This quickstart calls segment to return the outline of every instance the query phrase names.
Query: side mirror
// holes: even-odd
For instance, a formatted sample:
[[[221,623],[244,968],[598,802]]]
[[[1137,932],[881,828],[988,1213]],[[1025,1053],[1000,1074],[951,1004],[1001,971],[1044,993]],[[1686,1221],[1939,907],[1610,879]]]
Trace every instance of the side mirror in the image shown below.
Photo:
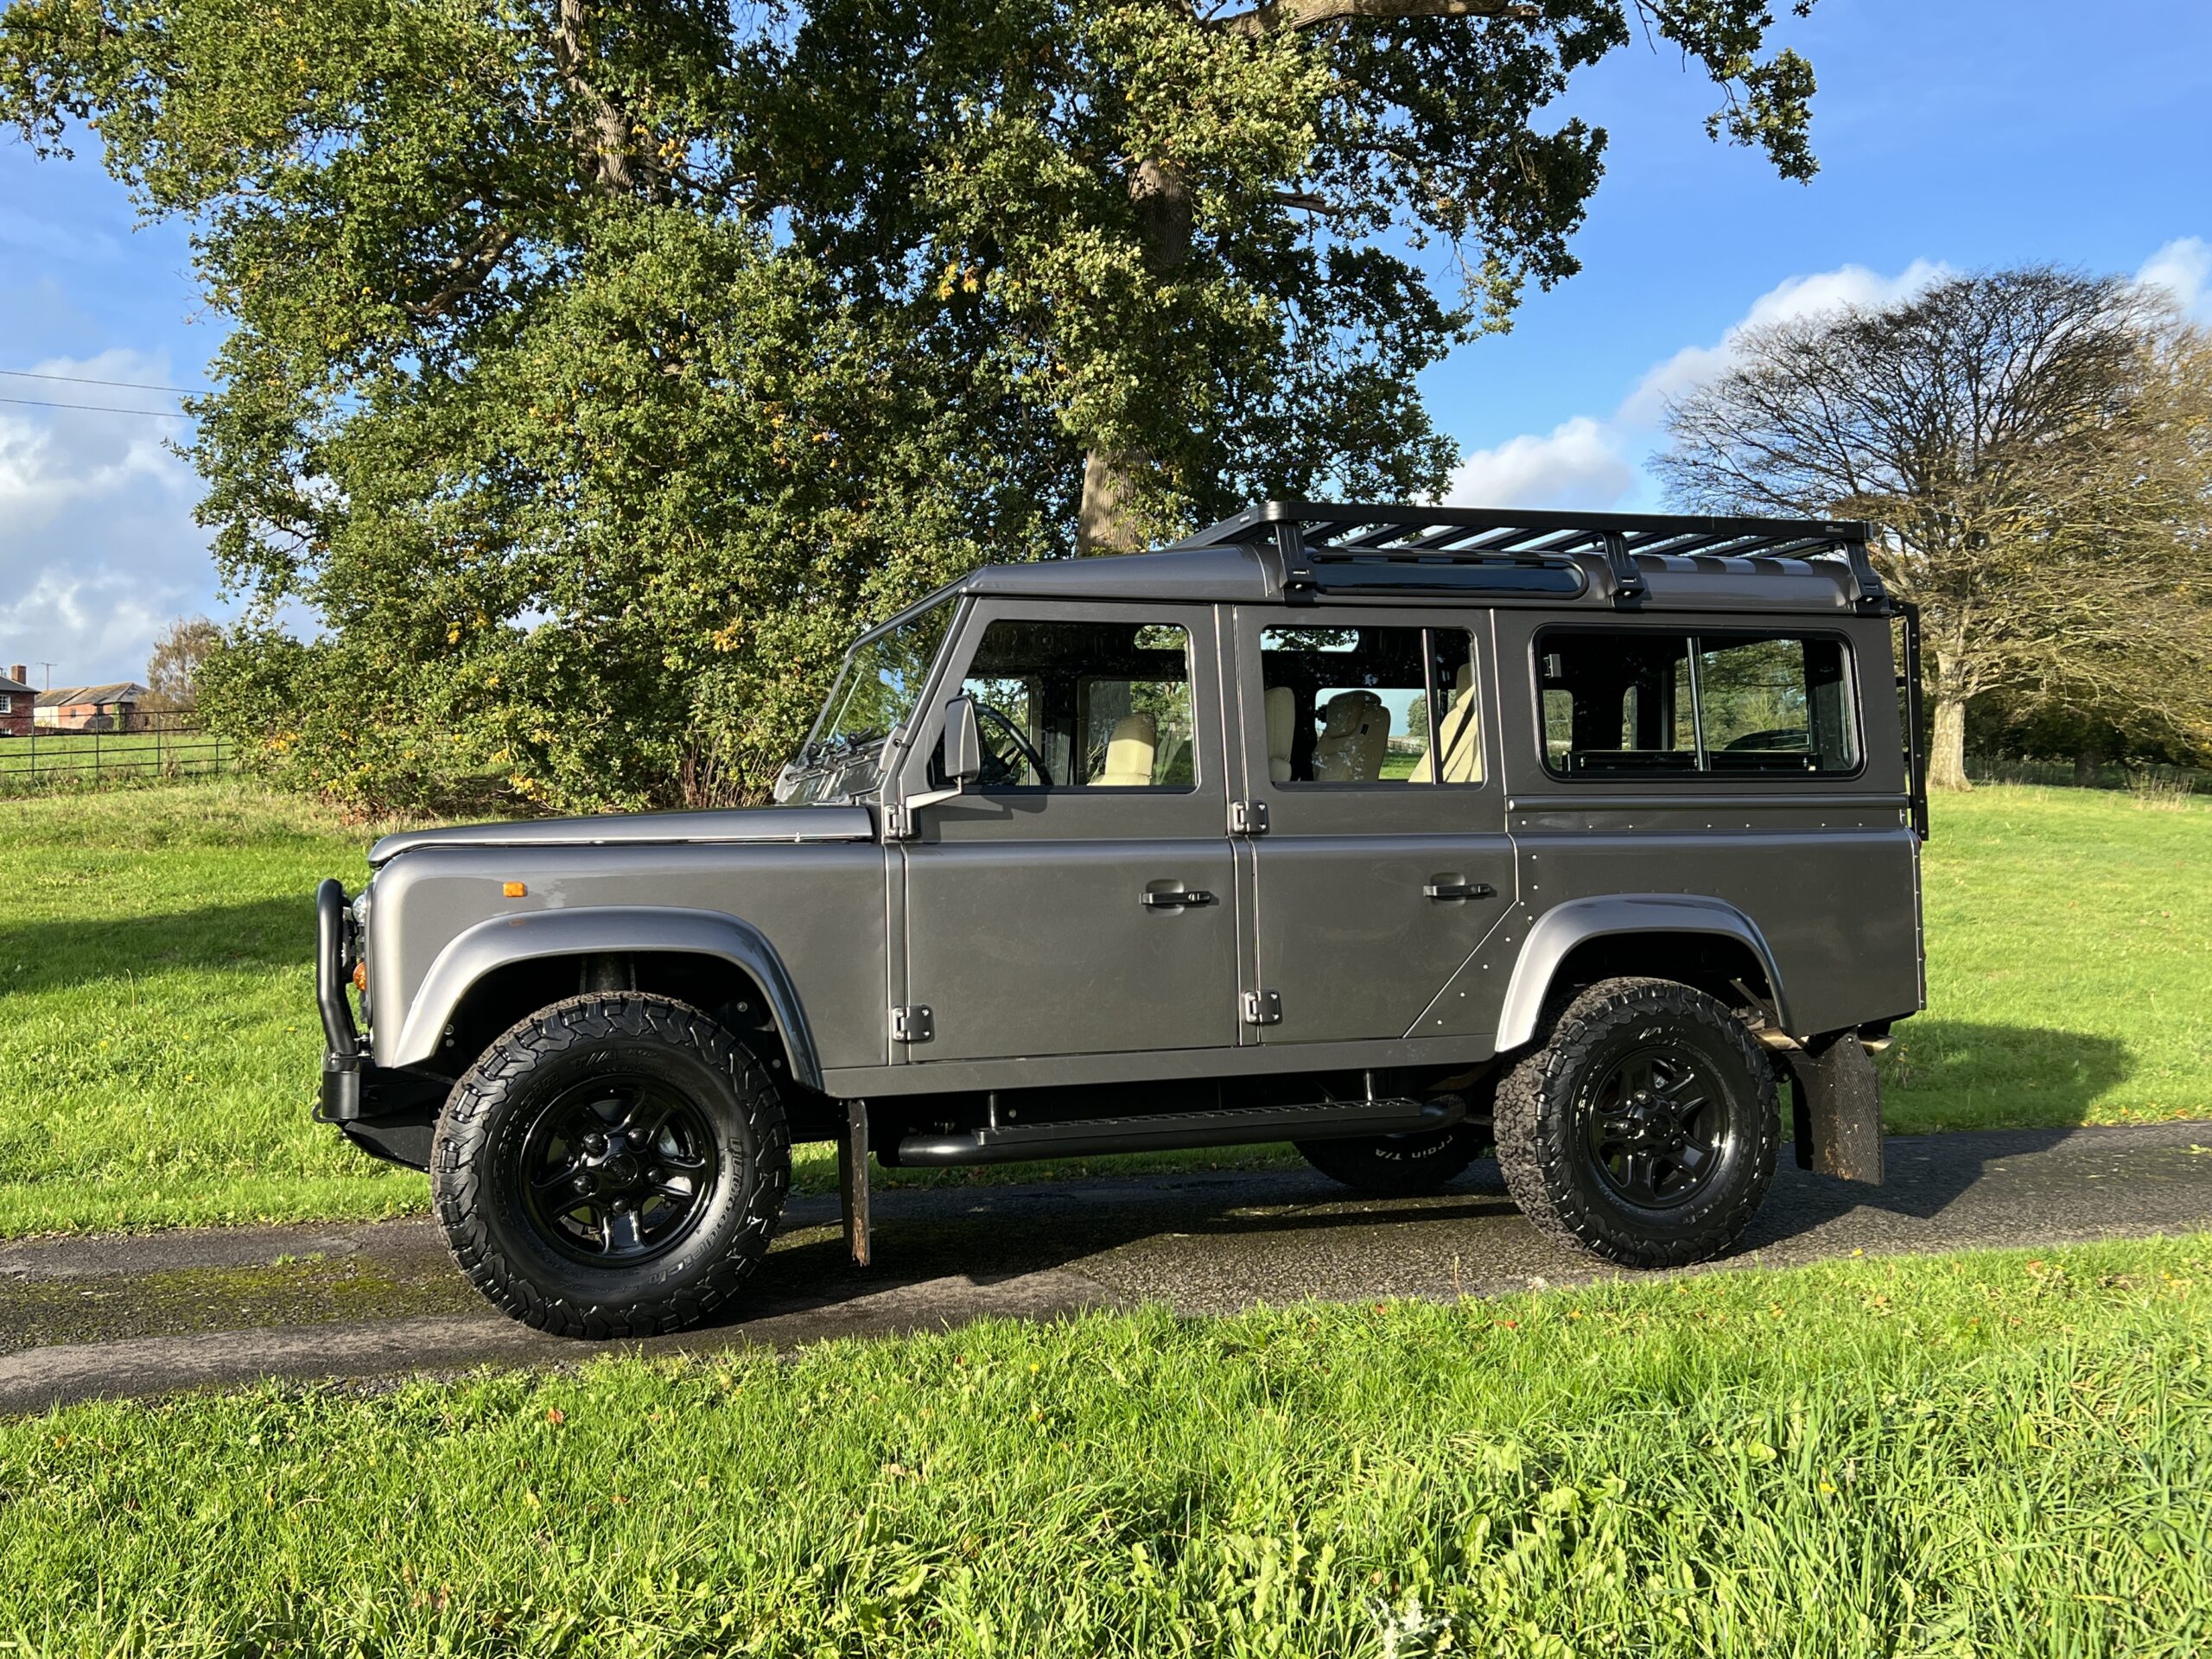
[[[982,767],[982,747],[974,700],[963,694],[947,703],[944,742],[944,770],[948,783],[957,786],[972,785],[981,778]]]

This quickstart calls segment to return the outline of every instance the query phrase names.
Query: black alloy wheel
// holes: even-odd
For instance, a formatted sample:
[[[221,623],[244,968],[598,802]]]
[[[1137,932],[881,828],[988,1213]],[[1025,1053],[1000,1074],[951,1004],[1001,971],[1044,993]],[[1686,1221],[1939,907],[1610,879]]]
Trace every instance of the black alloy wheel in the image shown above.
[[[1723,1001],[1683,983],[1658,979],[1619,978],[1590,985],[1556,1014],[1546,1041],[1513,1064],[1498,1086],[1493,1122],[1500,1166],[1515,1202],[1540,1231],[1612,1262],[1640,1268],[1674,1267],[1709,1259],[1732,1246],[1753,1217],[1771,1181],[1779,1144],[1780,1105],[1772,1065],[1740,1019]]]
[[[790,1182],[789,1132],[772,1071],[761,1058],[700,1009],[664,996],[625,991],[573,997],[532,1014],[495,1039],[455,1084],[439,1121],[430,1162],[434,1208],[458,1265],[482,1294],[518,1320],[560,1334],[601,1338],[669,1332],[696,1325],[728,1305],[766,1255]]]
[[[626,1266],[649,1260],[675,1247],[696,1230],[722,1170],[716,1139],[698,1103],[648,1077],[613,1074],[598,1076],[556,1093],[539,1111],[524,1136],[524,1211],[548,1245],[582,1262]]]
[[[1695,1050],[1680,1043],[1662,1042],[1635,1049],[1602,1071],[1581,1107],[1586,1143],[1593,1166],[1605,1185],[1630,1203],[1654,1211],[1692,1202],[1722,1167],[1728,1149],[1729,1118],[1720,1104],[1723,1090]]]

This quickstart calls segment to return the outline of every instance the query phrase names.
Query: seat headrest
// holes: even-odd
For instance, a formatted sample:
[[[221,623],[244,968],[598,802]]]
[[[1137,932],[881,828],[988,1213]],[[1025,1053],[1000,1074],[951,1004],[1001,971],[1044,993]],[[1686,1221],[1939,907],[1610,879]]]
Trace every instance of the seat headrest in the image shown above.
[[[1383,709],[1380,697],[1370,690],[1354,690],[1338,693],[1328,700],[1322,709],[1325,734],[1334,737],[1347,736],[1357,732],[1371,715]]]

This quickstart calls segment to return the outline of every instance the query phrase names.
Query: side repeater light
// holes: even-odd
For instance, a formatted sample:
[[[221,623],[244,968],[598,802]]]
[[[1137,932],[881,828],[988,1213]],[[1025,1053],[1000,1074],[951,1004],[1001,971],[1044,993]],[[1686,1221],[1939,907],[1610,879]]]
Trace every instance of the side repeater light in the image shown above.
[[[512,899],[527,897],[527,885],[521,881],[510,880],[504,883],[502,887],[503,896]]]

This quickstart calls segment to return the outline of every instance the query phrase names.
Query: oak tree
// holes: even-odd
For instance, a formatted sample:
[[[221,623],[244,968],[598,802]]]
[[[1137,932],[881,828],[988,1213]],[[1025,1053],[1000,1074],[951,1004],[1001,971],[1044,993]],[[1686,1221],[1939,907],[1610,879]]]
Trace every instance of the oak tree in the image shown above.
[[[1933,718],[1930,782],[1963,789],[1966,712],[1974,699],[2000,691],[2014,707],[2160,723],[2193,745],[2212,734],[2212,378],[2203,335],[2177,317],[2168,296],[2122,280],[2037,266],[1948,277],[1893,305],[1843,308],[1750,329],[1737,343],[1731,367],[1675,402],[1667,418],[1671,443],[1656,463],[1683,505],[1718,511],[1765,511],[1875,520],[1885,534],[1876,556],[1885,581],[1923,611]]]
[[[147,213],[188,221],[210,310],[230,323],[192,443],[219,564],[251,613],[205,676],[204,702],[296,781],[357,798],[402,802],[445,781],[490,775],[531,800],[576,807],[746,798],[771,779],[844,638],[980,559],[1125,548],[1262,494],[1437,493],[1455,457],[1422,407],[1415,377],[1456,341],[1505,322],[1524,289],[1572,275],[1571,241],[1602,175],[1606,134],[1573,113],[1571,77],[1610,54],[1662,43],[1715,83],[1714,136],[1760,149],[1784,178],[1808,176],[1809,65],[1775,43],[1765,0],[800,0],[735,9],[697,0],[11,0],[0,13],[0,116],[48,149],[92,137]],[[320,625],[304,639],[278,626],[303,606]]]

